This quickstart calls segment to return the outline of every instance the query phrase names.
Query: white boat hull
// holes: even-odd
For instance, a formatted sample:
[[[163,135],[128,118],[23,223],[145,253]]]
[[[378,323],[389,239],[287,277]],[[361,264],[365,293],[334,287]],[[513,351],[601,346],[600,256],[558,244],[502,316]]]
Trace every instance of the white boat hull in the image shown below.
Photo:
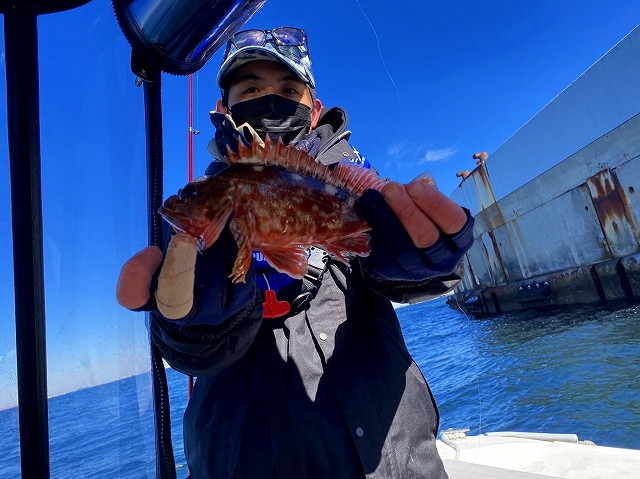
[[[442,433],[442,439],[437,442],[438,449],[450,479],[493,478],[533,479],[538,478],[587,479],[607,479],[640,478],[640,450],[597,446],[587,441],[579,441],[577,436],[570,434],[566,435],[519,433],[489,433],[477,436],[466,436],[463,431],[447,431]]]

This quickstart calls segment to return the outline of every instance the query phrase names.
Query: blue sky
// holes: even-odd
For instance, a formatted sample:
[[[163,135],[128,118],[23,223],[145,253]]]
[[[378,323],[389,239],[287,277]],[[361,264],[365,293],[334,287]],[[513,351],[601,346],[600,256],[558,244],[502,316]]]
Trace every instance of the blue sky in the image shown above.
[[[456,172],[476,166],[472,156],[476,151],[492,152],[640,22],[640,4],[636,1],[540,1],[536,2],[412,1],[391,3],[378,0],[269,0],[245,27],[266,28],[288,25],[304,28],[308,33],[318,96],[326,106],[341,105],[349,114],[353,145],[384,175],[405,183],[424,171],[432,171],[441,190],[448,194],[458,186]],[[147,370],[145,316],[123,310],[114,302],[115,283],[122,263],[146,244],[144,122],[142,89],[136,88],[129,67],[130,48],[119,31],[108,0],[94,0],[80,9],[39,18],[40,48],[45,276],[50,393],[57,394]],[[0,135],[0,196],[0,409],[13,404],[16,396],[9,174],[6,137]],[[164,75],[163,84],[165,147],[165,197],[187,182],[187,78]],[[222,57],[219,51],[194,78],[194,126],[202,133],[194,138],[194,173],[201,174],[208,163],[206,145],[213,132],[207,115],[219,95],[214,79]],[[0,108],[6,109],[6,86],[1,81]],[[0,129],[6,132],[6,116],[0,114]]]

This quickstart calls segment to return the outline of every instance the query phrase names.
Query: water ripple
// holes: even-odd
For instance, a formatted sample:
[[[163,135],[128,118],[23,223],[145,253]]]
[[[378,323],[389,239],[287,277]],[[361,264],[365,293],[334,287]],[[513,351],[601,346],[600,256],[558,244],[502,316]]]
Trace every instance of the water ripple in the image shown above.
[[[601,445],[640,448],[640,440],[635,432],[640,428],[640,310],[636,307],[614,312],[580,308],[557,312],[510,314],[488,319],[473,319],[449,308],[441,298],[433,301],[398,310],[408,347],[432,388],[441,413],[441,429],[468,427],[475,433],[493,430],[522,430],[538,432],[575,433],[582,439],[590,439]]]

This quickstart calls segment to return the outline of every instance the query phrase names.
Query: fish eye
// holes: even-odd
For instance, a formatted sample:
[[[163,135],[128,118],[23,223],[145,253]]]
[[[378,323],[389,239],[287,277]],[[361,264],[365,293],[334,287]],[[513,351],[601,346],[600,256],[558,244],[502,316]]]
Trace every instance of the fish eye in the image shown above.
[[[195,187],[192,183],[188,183],[184,188],[179,190],[178,195],[179,199],[186,199],[195,197],[197,195],[197,191]]]

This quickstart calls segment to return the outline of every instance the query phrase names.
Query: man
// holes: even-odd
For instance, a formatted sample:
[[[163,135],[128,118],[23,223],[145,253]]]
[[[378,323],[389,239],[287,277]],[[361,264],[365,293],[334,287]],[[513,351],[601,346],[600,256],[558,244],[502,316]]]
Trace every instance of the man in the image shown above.
[[[412,302],[433,298],[451,289],[460,280],[452,271],[472,243],[472,219],[467,212],[420,178],[405,186],[389,181],[380,193],[370,190],[358,202],[372,228],[370,256],[351,259],[349,267],[315,248],[311,251],[309,272],[303,280],[295,280],[274,270],[256,254],[245,283],[231,283],[228,277],[238,249],[227,227],[212,247],[195,256],[195,241],[183,233],[173,236],[160,272],[157,295],[148,294],[152,276],[162,259],[158,248],[149,247],[124,265],[118,287],[118,301],[131,309],[154,310],[150,327],[154,341],[173,368],[198,378],[184,418],[185,456],[194,479],[215,478],[447,478],[435,446],[439,418],[431,392],[406,348],[391,301]],[[226,167],[223,160],[227,148],[268,134],[304,150],[330,168],[346,158],[365,166],[370,166],[348,143],[347,114],[338,107],[327,109],[316,99],[306,36],[303,30],[286,27],[269,31],[253,30],[237,33],[229,43],[217,80],[223,94],[210,118],[217,131],[208,148],[215,160],[206,171],[210,175]],[[287,313],[278,312],[269,305],[266,290],[275,292],[277,304],[286,304]],[[177,273],[171,269],[185,250],[186,254]]]

